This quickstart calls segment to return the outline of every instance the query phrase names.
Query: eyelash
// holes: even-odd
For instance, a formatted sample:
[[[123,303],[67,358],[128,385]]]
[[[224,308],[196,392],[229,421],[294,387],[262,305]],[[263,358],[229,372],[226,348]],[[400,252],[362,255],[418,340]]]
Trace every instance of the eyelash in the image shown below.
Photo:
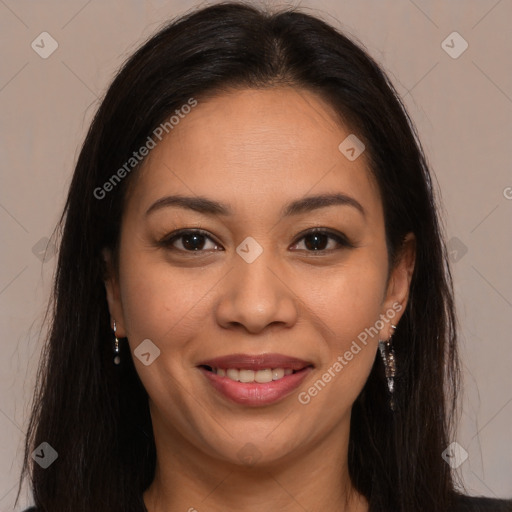
[[[313,250],[301,249],[311,254],[327,253],[344,248],[354,248],[355,246],[343,234],[320,228],[314,228],[304,233],[301,234],[292,245],[295,245],[309,235],[315,234],[326,235],[331,239],[336,241],[341,247],[334,249],[327,249]],[[200,253],[210,251],[202,249],[196,251],[190,250],[179,249],[171,246],[175,241],[187,235],[201,235],[215,243],[216,245],[220,245],[211,238],[207,232],[200,229],[181,229],[166,236],[158,242],[158,245],[168,249],[185,253]]]

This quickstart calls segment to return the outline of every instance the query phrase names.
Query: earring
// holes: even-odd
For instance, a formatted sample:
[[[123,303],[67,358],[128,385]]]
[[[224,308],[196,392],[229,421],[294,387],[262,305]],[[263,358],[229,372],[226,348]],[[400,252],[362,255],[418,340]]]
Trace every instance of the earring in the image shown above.
[[[119,340],[116,335],[116,329],[117,331],[115,319],[113,323],[114,338],[115,336],[114,347],[114,363],[115,365],[119,365],[121,361],[120,354],[119,344]]]
[[[394,380],[396,373],[396,360],[394,350],[392,344],[391,339],[396,329],[396,325],[390,324],[394,332],[388,340],[379,340],[379,348],[385,367],[385,374],[390,395],[390,409],[394,412],[396,409],[396,404],[394,394]]]

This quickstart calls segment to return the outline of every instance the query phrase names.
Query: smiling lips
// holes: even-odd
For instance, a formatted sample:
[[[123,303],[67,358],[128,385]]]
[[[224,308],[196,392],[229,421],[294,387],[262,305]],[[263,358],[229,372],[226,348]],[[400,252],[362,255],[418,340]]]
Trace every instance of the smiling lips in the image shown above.
[[[214,388],[230,400],[242,405],[253,406],[267,405],[278,401],[291,393],[302,382],[313,366],[310,362],[280,354],[268,354],[258,355],[235,354],[203,361],[199,364],[199,368]]]

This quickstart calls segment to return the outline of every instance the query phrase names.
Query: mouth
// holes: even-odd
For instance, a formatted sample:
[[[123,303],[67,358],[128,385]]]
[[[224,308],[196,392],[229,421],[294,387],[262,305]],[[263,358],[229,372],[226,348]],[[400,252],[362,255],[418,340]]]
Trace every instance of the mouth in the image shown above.
[[[272,404],[284,398],[300,385],[307,375],[315,367],[311,362],[278,354],[249,355],[241,354],[235,354],[201,362],[198,366],[199,369],[216,391],[232,402],[248,406],[259,406]]]

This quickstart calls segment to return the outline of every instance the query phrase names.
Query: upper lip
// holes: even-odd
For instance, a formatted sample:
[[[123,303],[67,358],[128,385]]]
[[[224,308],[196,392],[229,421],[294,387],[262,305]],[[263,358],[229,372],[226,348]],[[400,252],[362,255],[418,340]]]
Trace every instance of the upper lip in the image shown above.
[[[197,366],[209,366],[213,368],[220,368],[227,369],[231,368],[257,370],[277,368],[300,370],[308,366],[312,366],[312,363],[301,359],[280,354],[259,354],[255,355],[247,354],[233,354],[222,356],[200,362]]]

